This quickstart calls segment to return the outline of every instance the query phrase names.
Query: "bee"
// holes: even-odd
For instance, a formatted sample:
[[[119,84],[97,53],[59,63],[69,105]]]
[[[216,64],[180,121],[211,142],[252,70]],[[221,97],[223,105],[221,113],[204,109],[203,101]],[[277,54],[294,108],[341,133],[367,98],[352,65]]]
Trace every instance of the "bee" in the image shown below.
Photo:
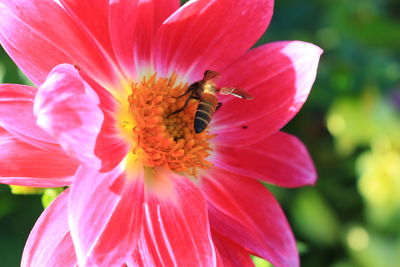
[[[174,98],[180,98],[189,95],[184,104],[183,107],[175,111],[167,116],[168,117],[178,113],[184,110],[187,106],[191,98],[199,101],[194,121],[194,129],[196,133],[200,133],[204,131],[210,122],[212,117],[216,111],[221,107],[222,103],[218,102],[217,93],[224,95],[231,95],[240,98],[250,100],[253,98],[249,93],[242,89],[237,87],[226,87],[218,88],[216,85],[216,80],[221,76],[218,72],[210,70],[206,70],[204,74],[203,79],[195,82],[191,84],[188,89],[181,95]]]

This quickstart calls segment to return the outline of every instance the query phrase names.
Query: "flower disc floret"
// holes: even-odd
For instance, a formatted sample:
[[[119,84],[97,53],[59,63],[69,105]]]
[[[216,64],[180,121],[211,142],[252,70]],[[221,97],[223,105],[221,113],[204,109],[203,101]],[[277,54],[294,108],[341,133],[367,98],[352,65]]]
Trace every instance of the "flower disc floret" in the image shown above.
[[[209,140],[213,137],[206,131],[200,134],[195,133],[193,126],[194,117],[198,103],[194,100],[190,100],[184,111],[168,116],[183,106],[188,96],[178,97],[186,91],[189,84],[177,83],[177,77],[175,74],[168,78],[158,78],[156,74],[148,78],[144,77],[142,81],[132,84],[132,92],[128,99],[129,105],[129,109],[134,121],[133,134],[134,142],[132,153],[137,154],[138,158],[142,159],[145,166],[152,167],[164,166],[178,173],[185,173],[193,176],[197,176],[199,169],[208,168],[212,165],[206,158],[210,155],[211,148]]]

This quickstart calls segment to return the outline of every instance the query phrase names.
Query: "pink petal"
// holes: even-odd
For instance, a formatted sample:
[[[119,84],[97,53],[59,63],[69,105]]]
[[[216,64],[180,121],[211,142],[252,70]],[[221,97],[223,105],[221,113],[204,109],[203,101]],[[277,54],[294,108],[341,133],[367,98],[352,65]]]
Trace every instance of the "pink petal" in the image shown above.
[[[213,238],[215,246],[219,253],[222,262],[224,267],[246,267],[255,266],[247,251],[242,247],[236,244],[230,240],[217,233],[213,233]]]
[[[40,128],[36,123],[36,118],[33,113],[33,99],[36,92],[36,88],[23,85],[5,84],[0,84],[0,125],[5,129],[25,142],[46,149],[55,149],[59,148],[54,139]]]
[[[75,246],[79,264],[81,266],[122,266],[126,259],[134,250],[140,231],[142,214],[143,192],[143,186],[141,174],[137,177],[128,177],[123,173],[123,169],[119,166],[110,172],[106,173],[99,173],[94,169],[82,168],[78,170],[75,181],[72,185],[68,208],[69,212],[69,224],[72,238]]]
[[[234,86],[242,88],[250,92],[253,96],[253,100],[244,100],[228,96],[223,99],[224,104],[216,113],[212,122],[215,126],[215,132],[220,133],[218,141],[228,144],[245,145],[259,140],[279,130],[296,114],[306,100],[315,79],[319,58],[322,52],[320,48],[312,44],[296,41],[290,42],[274,42],[251,50],[222,72],[222,78],[219,86]]]
[[[110,36],[115,54],[122,68],[129,74],[135,78],[136,72],[136,54],[137,44],[140,42],[148,43],[149,36],[144,35],[142,39],[138,39],[137,32],[140,27],[146,28],[148,24],[135,24],[139,16],[139,0],[114,0],[109,2],[109,22]],[[148,18],[148,22],[150,22],[152,18]]]
[[[142,266],[152,266],[150,264],[154,264],[154,266],[215,266],[216,262],[216,257],[210,233],[206,203],[204,197],[196,186],[188,179],[172,173],[154,178],[161,184],[162,191],[153,191],[148,188],[145,199],[144,208],[144,214],[143,237],[132,260],[132,266],[143,264]]]
[[[119,136],[119,133],[115,126],[116,122],[113,114],[105,112],[104,114],[105,118],[101,129],[98,136],[96,143],[95,151],[95,155],[101,160],[101,172],[107,172],[111,170],[119,164],[128,153],[130,149],[129,144]]]
[[[154,17],[153,15],[154,23],[154,30],[156,31],[163,24],[165,20],[175,12],[180,6],[180,0],[153,0],[153,7]]]
[[[25,186],[41,188],[50,188],[68,186],[71,184],[71,177],[60,177],[54,178],[48,179],[50,178],[36,177],[0,177],[0,183],[3,184],[14,185]]]
[[[37,187],[56,187],[65,186],[70,184],[70,176],[73,176],[78,166],[77,162],[73,159],[69,157],[61,150],[43,150],[23,142],[5,131],[0,129],[0,183]]]
[[[77,262],[72,241],[69,232],[67,220],[67,208],[68,192],[64,191],[57,198],[41,215],[30,234],[27,242],[25,246],[22,258],[21,265],[23,267],[27,266],[31,267],[54,266],[76,266]]]
[[[62,6],[66,9],[67,13],[92,40],[100,47],[101,47],[106,55],[112,58],[113,54],[112,46],[110,40],[109,23],[108,25],[109,17],[109,4],[107,0],[87,0],[83,1],[79,0],[60,0]]]
[[[78,28],[74,22],[66,13],[64,9],[53,0],[34,0],[30,1],[20,0],[2,0],[0,6],[0,43],[14,61],[35,84],[39,85],[45,80],[48,73],[57,65],[63,63],[77,64],[92,76],[105,84],[109,84],[116,79],[114,71],[97,47],[93,45],[93,41]]]
[[[217,166],[237,174],[262,180],[279,186],[288,187],[297,187],[307,185],[311,185],[315,183],[317,177],[315,168],[312,160],[306,148],[300,140],[293,136],[282,132],[278,132],[259,142],[242,147],[228,146],[230,147],[219,146],[215,149],[218,153],[213,162]]]
[[[154,58],[157,72],[165,75],[174,72],[183,75],[193,73],[191,78],[200,79],[206,69],[220,71],[228,64],[240,56],[254,44],[265,31],[271,19],[273,6],[273,0],[250,1],[246,0],[199,0],[197,1],[190,1],[166,20],[157,33],[155,45]]]
[[[104,115],[103,123],[96,139],[95,154],[101,161],[102,166],[101,171],[104,172],[108,172],[120,163],[129,151],[130,147],[127,141],[121,137],[120,131],[117,127],[118,123],[116,119],[118,107],[123,105],[119,101],[112,96],[109,91],[108,91],[93,80],[83,72],[80,73],[84,79],[97,94],[100,100],[100,107]]]
[[[115,52],[123,68],[133,77],[138,74],[136,72],[138,68],[149,66],[150,58],[151,48],[156,31],[166,18],[174,12],[178,8],[180,4],[178,0],[152,0],[148,1],[140,0],[114,0],[110,2],[110,34]]]
[[[295,241],[290,228],[284,215],[279,205],[273,196],[262,184],[255,180],[247,178],[215,168],[213,172],[203,179],[201,185],[203,190],[207,197],[209,206],[209,216],[212,229],[221,235],[226,237],[250,251],[250,252],[266,259],[272,263],[275,267],[294,267],[299,266],[299,261]]]
[[[47,79],[38,89],[34,105],[34,112],[37,117],[37,124],[54,137],[67,152],[82,162],[88,162],[93,166],[99,163],[97,158],[94,154],[94,149],[97,135],[100,130],[103,120],[103,114],[99,106],[99,100],[98,96],[93,90],[79,75],[78,71],[70,65],[63,64],[56,67],[49,75]]]
[[[158,266],[162,266],[162,262],[157,254],[157,251],[150,251],[146,241],[146,237],[142,234],[138,241],[138,243],[134,252],[132,256],[127,260],[126,264],[129,266],[138,266],[142,267],[147,266],[145,267]]]

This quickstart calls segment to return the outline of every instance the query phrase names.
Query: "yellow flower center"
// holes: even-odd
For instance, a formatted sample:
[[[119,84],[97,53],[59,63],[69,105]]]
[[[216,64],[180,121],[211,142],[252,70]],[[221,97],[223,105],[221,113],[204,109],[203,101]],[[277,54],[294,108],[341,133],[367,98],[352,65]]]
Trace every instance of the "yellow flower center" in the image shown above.
[[[206,131],[196,135],[193,126],[195,113],[197,108],[198,102],[194,100],[190,100],[186,108],[182,111],[176,114],[169,116],[168,115],[183,107],[188,95],[178,98],[181,95],[187,90],[189,84],[177,83],[177,76],[173,75],[168,78],[157,78],[155,73],[148,79],[144,78],[139,82],[134,82],[131,87],[132,91],[128,98],[129,106],[129,112],[133,120],[132,127],[133,146],[132,151],[143,163],[147,167],[168,167],[169,169],[178,173],[185,173],[196,177],[198,173],[199,169],[208,168],[212,165],[206,158],[210,155],[211,148],[209,141],[213,136]]]

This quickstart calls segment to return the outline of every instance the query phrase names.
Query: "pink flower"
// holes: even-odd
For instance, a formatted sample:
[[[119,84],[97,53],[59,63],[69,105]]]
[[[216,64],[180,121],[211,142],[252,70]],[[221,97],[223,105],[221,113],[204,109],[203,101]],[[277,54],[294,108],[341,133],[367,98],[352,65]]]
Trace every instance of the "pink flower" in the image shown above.
[[[312,184],[317,180],[314,166],[304,145],[294,137],[279,131],[298,111],[307,98],[315,77],[321,49],[311,44],[297,41],[275,42],[249,50],[266,29],[271,19],[273,0],[193,0],[179,8],[179,0],[85,0],[60,0],[60,4],[50,0],[0,0],[0,39],[2,46],[37,87],[6,84],[0,85],[0,181],[7,184],[42,187],[70,186],[43,213],[29,236],[22,259],[22,266],[149,266],[252,266],[249,253],[264,258],[276,266],[299,266],[299,261],[294,238],[283,212],[272,195],[258,180],[285,187],[294,187]],[[184,105],[185,98],[175,98],[185,91],[188,85],[201,79],[205,70],[219,71],[222,77],[217,86],[240,86],[255,97],[250,101],[227,96],[219,98],[223,105],[215,114],[207,130],[197,135],[193,129],[193,121],[198,101],[192,100],[187,108],[173,116],[167,116]]]

